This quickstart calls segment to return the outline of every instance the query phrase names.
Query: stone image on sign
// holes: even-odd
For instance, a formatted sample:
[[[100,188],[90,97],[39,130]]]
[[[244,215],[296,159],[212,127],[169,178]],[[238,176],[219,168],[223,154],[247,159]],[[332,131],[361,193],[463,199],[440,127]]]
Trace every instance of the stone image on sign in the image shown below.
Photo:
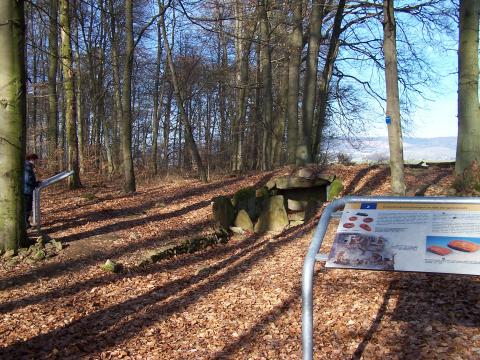
[[[365,269],[380,270],[394,270],[394,259],[395,255],[391,250],[389,241],[385,238],[381,236],[371,236],[355,233],[339,233],[336,237],[332,249],[330,257],[331,261],[338,267],[345,267],[360,266]]]
[[[439,260],[446,260],[450,262],[457,261],[455,262],[469,261],[480,262],[480,238],[466,238],[438,236],[427,236],[426,245],[427,250],[426,255],[426,259]]]
[[[345,207],[337,231],[331,253],[326,263],[326,267],[334,267],[362,269],[428,272],[480,275],[480,204],[439,204],[367,202],[365,203],[348,203]]]

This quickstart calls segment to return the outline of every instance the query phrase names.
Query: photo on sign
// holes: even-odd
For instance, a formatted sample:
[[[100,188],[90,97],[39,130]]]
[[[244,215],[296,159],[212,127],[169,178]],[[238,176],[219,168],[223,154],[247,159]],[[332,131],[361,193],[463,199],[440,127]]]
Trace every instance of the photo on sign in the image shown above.
[[[480,238],[464,237],[429,236],[426,237],[426,249],[425,258],[428,259],[445,260],[463,262],[461,261],[470,262],[474,262],[478,261],[480,264]]]
[[[373,223],[375,219],[365,212],[355,212],[357,213],[350,214],[343,223],[342,226],[344,229],[348,229],[350,231],[355,231],[372,232],[373,228]]]
[[[384,236],[374,236],[356,233],[337,233],[328,261],[328,266],[336,267],[356,268],[378,270],[394,270],[395,254],[392,252],[390,243]]]

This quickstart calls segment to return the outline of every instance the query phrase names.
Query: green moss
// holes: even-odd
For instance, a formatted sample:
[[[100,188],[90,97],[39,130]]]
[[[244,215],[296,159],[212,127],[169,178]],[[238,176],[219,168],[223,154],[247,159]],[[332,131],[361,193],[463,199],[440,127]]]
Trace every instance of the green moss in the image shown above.
[[[234,194],[232,201],[233,206],[237,206],[240,202],[244,201],[248,201],[251,198],[255,198],[256,194],[256,189],[253,187],[247,187],[239,190]]]
[[[344,188],[343,185],[342,181],[338,178],[336,178],[330,185],[327,196],[327,200],[330,201],[340,196],[340,195]]]

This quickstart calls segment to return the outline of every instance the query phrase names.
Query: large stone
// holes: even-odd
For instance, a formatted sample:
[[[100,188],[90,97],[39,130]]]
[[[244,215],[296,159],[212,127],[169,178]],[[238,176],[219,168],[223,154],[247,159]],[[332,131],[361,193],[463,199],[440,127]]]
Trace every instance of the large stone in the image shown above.
[[[337,178],[330,184],[328,188],[327,197],[327,201],[329,201],[333,200],[338,197],[339,197],[344,188],[341,179]]]
[[[283,177],[280,177],[276,178],[275,182],[278,189],[286,189],[307,188],[312,187],[314,182],[312,180],[301,177],[281,176]]]
[[[255,188],[251,187],[247,187],[239,190],[234,195],[232,201],[233,206],[234,206],[236,211],[245,210],[251,218],[255,218],[257,216],[256,209],[256,192]]]
[[[287,189],[292,189],[309,188],[314,187],[325,186],[329,184],[334,180],[335,176],[325,175],[318,175],[313,178],[307,178],[299,176],[282,176],[275,179],[276,188],[284,190]]]
[[[281,194],[276,196],[272,196],[266,203],[265,209],[262,212],[254,228],[254,232],[277,231],[281,231],[289,225],[289,221],[284,205],[284,198]]]
[[[301,221],[303,222],[305,218],[305,212],[303,211],[300,211],[298,212],[289,213],[288,215],[288,218],[290,222],[295,221]]]
[[[237,227],[243,229],[243,230],[253,232],[254,228],[253,223],[249,215],[246,210],[241,209],[238,213],[235,219],[234,223],[235,227]]]
[[[214,198],[212,204],[212,209],[213,217],[215,221],[217,226],[227,228],[232,225],[235,217],[235,211],[231,201],[228,197],[223,196],[219,196]]]
[[[288,210],[295,211],[304,211],[308,203],[308,201],[295,200],[291,199],[287,199],[287,206]]]

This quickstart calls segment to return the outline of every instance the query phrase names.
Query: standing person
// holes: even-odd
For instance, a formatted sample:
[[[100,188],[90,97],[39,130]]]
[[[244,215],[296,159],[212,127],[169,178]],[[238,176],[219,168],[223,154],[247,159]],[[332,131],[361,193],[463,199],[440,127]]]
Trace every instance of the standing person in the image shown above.
[[[33,195],[34,189],[41,183],[36,180],[35,170],[34,172],[35,166],[39,158],[36,154],[30,154],[26,156],[26,160],[24,166],[24,195],[25,217],[25,221],[27,229],[31,227],[29,220],[32,210]]]

